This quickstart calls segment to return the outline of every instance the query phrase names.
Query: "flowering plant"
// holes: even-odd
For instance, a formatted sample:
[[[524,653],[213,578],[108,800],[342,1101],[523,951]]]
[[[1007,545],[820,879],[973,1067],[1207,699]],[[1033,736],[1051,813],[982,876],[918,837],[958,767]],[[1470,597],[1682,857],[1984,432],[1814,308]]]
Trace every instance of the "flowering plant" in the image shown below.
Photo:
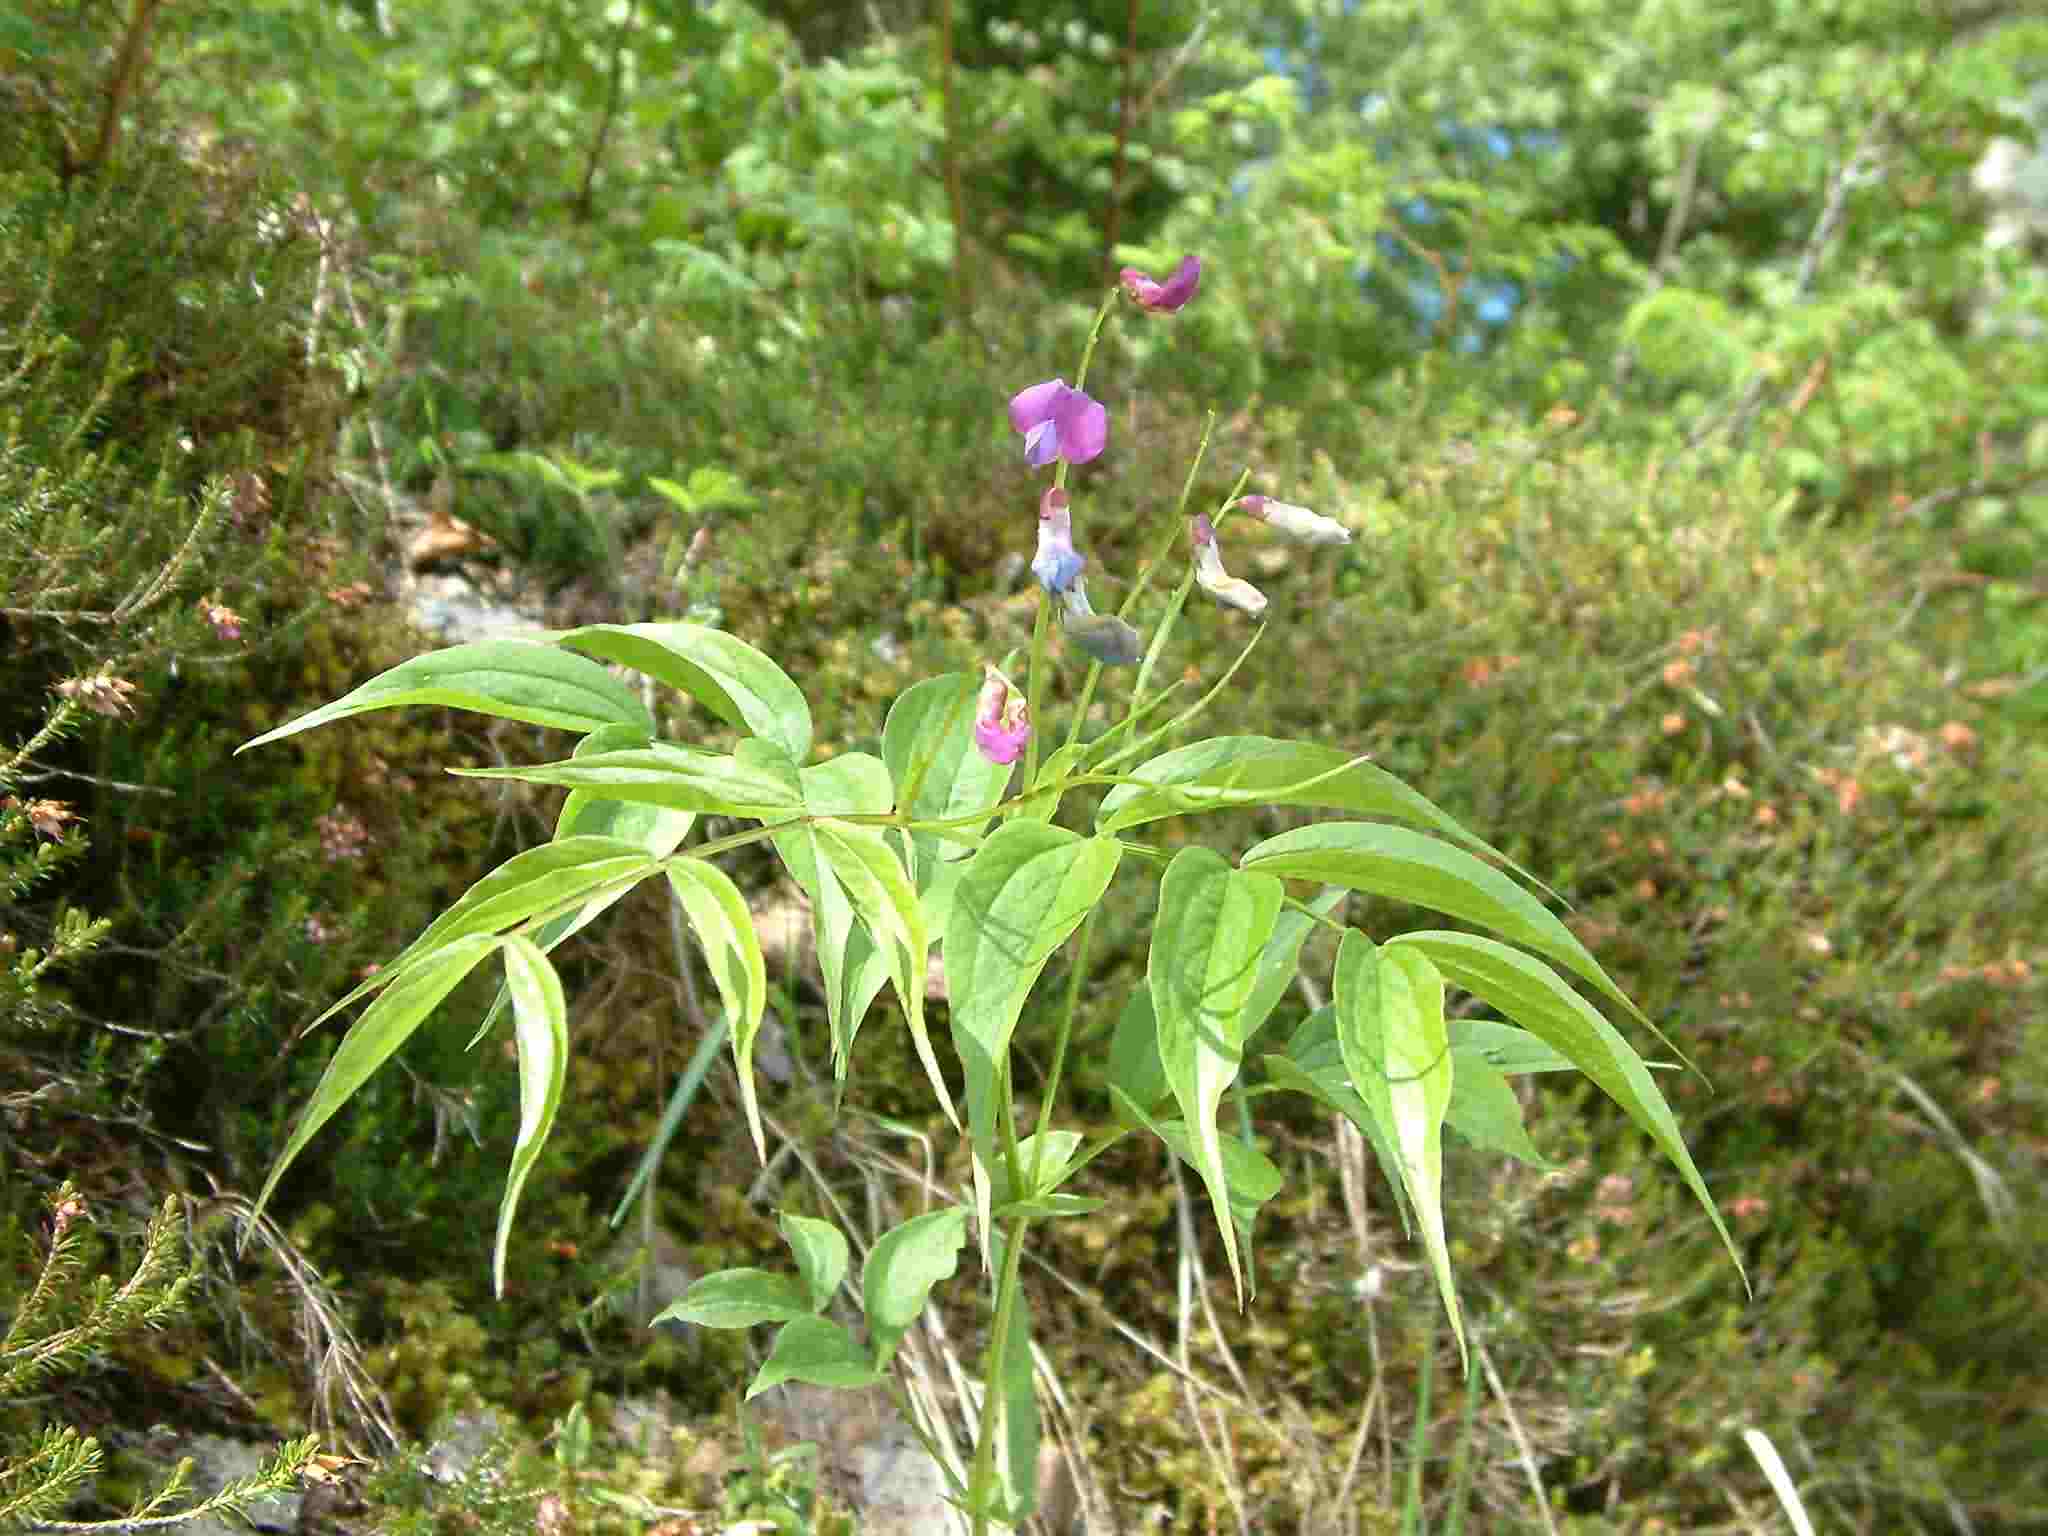
[[[262,1200],[321,1127],[472,969],[502,963],[523,1104],[491,1262],[501,1288],[514,1208],[561,1101],[567,1048],[566,1001],[547,952],[647,878],[665,879],[720,992],[748,1131],[767,1158],[751,1058],[768,999],[763,956],[746,899],[717,858],[764,841],[809,898],[838,1080],[846,1081],[856,1032],[881,989],[892,988],[939,1108],[970,1145],[970,1186],[875,1241],[855,1292],[865,1333],[842,1322],[850,1245],[830,1222],[784,1215],[798,1278],[745,1268],[706,1276],[663,1316],[707,1327],[780,1326],[749,1396],[786,1380],[852,1387],[886,1382],[898,1345],[973,1234],[994,1293],[975,1453],[952,1490],[980,1530],[1030,1513],[1039,1429],[1020,1263],[1031,1228],[1098,1208],[1069,1187],[1083,1167],[1125,1135],[1156,1136],[1202,1180],[1242,1304],[1256,1219],[1283,1179],[1255,1142],[1218,1124],[1221,1102],[1256,1063],[1266,1091],[1300,1092],[1352,1121],[1370,1144],[1423,1251],[1461,1350],[1466,1342],[1442,1212],[1443,1132],[1536,1163],[1509,1075],[1580,1070],[1654,1139],[1736,1253],[1660,1090],[1637,1053],[1575,983],[1653,1027],[1539,895],[1542,885],[1408,785],[1361,756],[1316,743],[1231,735],[1165,745],[1200,717],[1258,641],[1259,628],[1209,693],[1160,720],[1177,687],[1151,681],[1196,588],[1263,625],[1274,620],[1268,596],[1225,570],[1219,538],[1234,511],[1312,547],[1350,543],[1341,521],[1235,488],[1212,510],[1188,509],[1207,436],[1157,550],[1113,615],[1088,603],[1068,475],[1106,450],[1108,411],[1084,392],[1092,352],[1121,292],[1148,314],[1172,314],[1196,291],[1194,258],[1163,284],[1129,271],[1103,300],[1072,387],[1059,378],[1021,390],[1008,405],[1030,466],[1054,468],[1040,501],[1034,574],[1042,588],[1022,690],[993,664],[916,683],[888,711],[876,753],[848,752],[812,764],[812,719],[802,690],[769,656],[728,633],[691,623],[593,624],[524,641],[485,641],[420,656],[247,746],[373,710],[421,703],[453,706],[578,733],[574,755],[557,763],[460,771],[568,789],[554,837],[481,879],[403,952],[321,1017],[366,998],[266,1184]],[[1091,1138],[1056,1124],[1077,996],[1104,893],[1134,867],[1158,872],[1146,981],[1124,1002],[1107,1076],[1120,1128]],[[1012,1091],[1012,1036],[1049,959],[1071,940],[1077,948],[1036,1124],[1025,1124]],[[1171,852],[1140,834],[1166,817],[1256,805],[1337,811],[1227,856],[1198,844]],[[1284,1041],[1261,1037],[1315,928],[1339,933],[1330,998]],[[730,752],[662,739],[643,693],[612,670],[624,667],[696,700],[740,735]],[[1054,611],[1088,671],[1058,747],[1041,755]],[[1336,915],[1353,891],[1436,909],[1462,925],[1373,938]],[[951,1077],[926,1020],[926,965],[935,946],[946,968]],[[1084,730],[1105,666],[1137,668],[1114,725]],[[1185,537],[1192,557],[1176,588],[1137,625],[1149,580]],[[690,845],[708,814],[755,825]],[[1499,1019],[1446,1011],[1451,987],[1494,1009]],[[1062,823],[1070,796],[1094,795],[1085,833]]]

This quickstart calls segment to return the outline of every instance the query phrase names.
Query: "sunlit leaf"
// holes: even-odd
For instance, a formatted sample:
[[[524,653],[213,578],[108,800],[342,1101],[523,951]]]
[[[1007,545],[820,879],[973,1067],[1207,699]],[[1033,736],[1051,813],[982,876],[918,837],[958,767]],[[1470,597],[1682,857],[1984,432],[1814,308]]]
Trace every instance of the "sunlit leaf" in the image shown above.
[[[774,821],[794,816],[803,805],[793,771],[785,772],[779,748],[752,738],[742,741],[731,755],[657,742],[643,748],[596,753],[586,757],[523,767],[452,770],[465,777],[512,780],[586,790],[607,798],[691,811]]]
[[[597,624],[559,632],[551,637],[558,643],[606,660],[632,667],[698,700],[720,719],[777,744],[799,765],[811,750],[812,720],[802,691],[772,658],[725,631],[679,621],[625,625]]]
[[[503,1296],[506,1250],[519,1195],[545,1143],[560,1103],[566,1072],[568,1049],[566,1007],[559,977],[540,949],[528,939],[515,935],[503,940],[506,983],[511,996],[520,1086],[520,1125],[499,1213],[493,1252],[493,1278],[496,1294]]]
[[[849,1248],[844,1235],[828,1221],[785,1213],[780,1217],[779,1226],[794,1254],[800,1271],[804,1278],[814,1312],[822,1312],[830,1302],[846,1274],[849,1263]]]
[[[784,1325],[777,1333],[770,1356],[748,1389],[747,1400],[788,1381],[800,1381],[831,1388],[856,1389],[873,1385],[884,1379],[884,1373],[871,1363],[867,1352],[842,1325],[822,1317],[802,1316]]]
[[[368,711],[414,705],[438,705],[582,733],[610,724],[625,724],[651,735],[654,723],[636,693],[598,663],[542,643],[495,639],[460,645],[413,658],[352,690],[349,694],[241,745],[239,752]]]
[[[1239,866],[1283,877],[1335,884],[1428,907],[1489,928],[1570,968],[1640,1018],[1644,1017],[1573,934],[1537,898],[1496,869],[1438,839],[1400,827],[1368,823],[1342,822],[1313,824],[1263,841],[1242,855]]]
[[[1557,1049],[1618,1104],[1672,1161],[1709,1217],[1747,1285],[1741,1259],[1680,1134],[1676,1119],[1641,1059],[1604,1017],[1550,968],[1532,956],[1477,935],[1435,930],[1404,934],[1387,945],[1412,948],[1428,956],[1445,977]]]
[[[1157,1028],[1159,1061],[1191,1134],[1191,1162],[1208,1189],[1241,1304],[1245,1287],[1216,1117],[1223,1094],[1237,1075],[1242,1055],[1245,1006],[1257,981],[1260,956],[1275,924],[1284,894],[1277,878],[1237,870],[1213,850],[1192,845],[1175,856],[1163,878],[1148,960],[1148,981]]]
[[[882,755],[899,793],[912,798],[895,808],[919,819],[940,820],[972,815],[997,805],[1014,769],[1009,765],[991,763],[976,749],[972,735],[980,679],[971,673],[954,673],[927,679],[906,690],[891,707],[883,731]],[[934,832],[916,834],[917,867],[913,872],[922,890],[929,881],[931,864],[965,857],[979,839],[979,826],[969,825],[948,838]]]
[[[1010,1041],[1027,996],[1051,955],[1097,904],[1114,875],[1122,853],[1114,839],[1085,839],[1063,828],[1020,819],[998,827],[968,861],[955,896],[942,949],[951,1000],[951,1033],[964,1070],[970,1134],[983,1167],[994,1167],[997,1086]]]
[[[956,1273],[959,1251],[964,1242],[968,1209],[957,1204],[907,1220],[876,1239],[863,1266],[863,1296],[874,1365],[886,1368],[902,1337],[923,1310],[932,1287]]]
[[[1333,984],[1338,1042],[1351,1083],[1371,1117],[1385,1127],[1440,1294],[1463,1354],[1465,1350],[1463,1323],[1452,1273],[1442,1206],[1442,1125],[1453,1091],[1454,1067],[1443,1010],[1443,978],[1420,951],[1381,949],[1362,933],[1351,929],[1340,947]]]
[[[720,868],[704,859],[677,856],[666,863],[672,891],[699,942],[730,1021],[730,1036],[746,1119],[759,1156],[766,1162],[766,1150],[751,1060],[766,1005],[767,990],[764,959],[750,910],[738,888]]]

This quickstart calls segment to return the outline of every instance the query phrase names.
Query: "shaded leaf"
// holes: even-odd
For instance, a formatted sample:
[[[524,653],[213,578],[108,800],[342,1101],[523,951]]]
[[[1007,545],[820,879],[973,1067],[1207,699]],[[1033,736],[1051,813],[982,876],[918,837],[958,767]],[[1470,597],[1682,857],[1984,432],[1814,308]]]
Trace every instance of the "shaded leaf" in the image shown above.
[[[787,1323],[778,1332],[770,1356],[747,1391],[748,1400],[773,1387],[794,1380],[832,1388],[853,1389],[874,1385],[883,1379],[883,1372],[870,1363],[866,1352],[843,1326],[822,1317],[805,1316]]]
[[[746,1119],[759,1157],[766,1162],[765,1141],[750,1058],[765,1012],[767,993],[764,959],[749,907],[733,881],[707,859],[672,857],[665,866],[673,893],[699,943],[729,1019],[730,1036]]]
[[[809,1318],[813,1312],[804,1289],[788,1277],[755,1268],[739,1268],[716,1272],[696,1280],[681,1297],[651,1321],[656,1322],[673,1321],[720,1329],[746,1328],[765,1322],[777,1322]]]
[[[813,1312],[823,1312],[847,1273],[850,1249],[844,1236],[833,1224],[822,1220],[784,1213],[778,1224],[794,1254],[808,1291]]]
[[[923,1309],[934,1285],[954,1275],[966,1233],[967,1207],[955,1205],[909,1219],[877,1238],[863,1266],[863,1293],[874,1363],[878,1368],[887,1366],[901,1338]]]

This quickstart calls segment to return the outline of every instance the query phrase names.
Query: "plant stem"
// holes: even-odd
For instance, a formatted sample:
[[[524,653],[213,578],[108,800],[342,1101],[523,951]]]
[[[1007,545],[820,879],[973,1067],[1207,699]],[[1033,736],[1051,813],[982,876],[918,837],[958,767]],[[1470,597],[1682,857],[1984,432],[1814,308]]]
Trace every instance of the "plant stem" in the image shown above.
[[[1020,1216],[1009,1227],[1004,1238],[1003,1267],[998,1289],[991,1339],[984,1358],[982,1411],[968,1493],[973,1516],[973,1536],[986,1536],[989,1528],[989,1506],[993,1496],[995,1436],[1006,1349],[1018,1294],[1022,1251],[1030,1219]]]

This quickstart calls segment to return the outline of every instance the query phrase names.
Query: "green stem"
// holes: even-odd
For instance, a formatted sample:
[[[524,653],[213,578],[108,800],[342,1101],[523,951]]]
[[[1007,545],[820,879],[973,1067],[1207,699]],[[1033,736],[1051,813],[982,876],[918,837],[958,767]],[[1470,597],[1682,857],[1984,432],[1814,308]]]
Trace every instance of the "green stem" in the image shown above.
[[[1070,1041],[1080,982],[1086,973],[1097,909],[1091,909],[1082,924],[1075,958],[1059,1021],[1052,1064],[1049,1072],[1034,1133],[1038,1138],[1027,1183],[1020,1192],[1024,1198],[1034,1198],[1038,1190],[1049,1138],[1046,1134],[1057,1098]]]
[[[1018,1217],[1005,1234],[1003,1266],[998,1288],[992,1336],[984,1361],[982,1412],[967,1496],[973,1513],[973,1536],[988,1536],[989,1508],[994,1496],[994,1459],[998,1409],[1001,1398],[1006,1349],[1016,1305],[1024,1241],[1030,1218]]]

